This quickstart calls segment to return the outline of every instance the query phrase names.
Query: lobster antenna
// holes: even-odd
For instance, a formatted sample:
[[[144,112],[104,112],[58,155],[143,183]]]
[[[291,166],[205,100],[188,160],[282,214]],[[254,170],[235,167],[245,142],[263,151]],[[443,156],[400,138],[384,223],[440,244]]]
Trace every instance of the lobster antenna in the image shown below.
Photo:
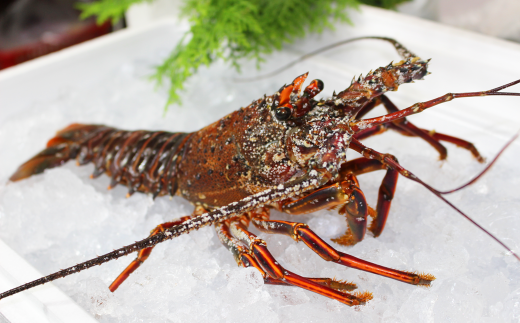
[[[450,206],[469,221],[489,236],[504,248],[510,253],[519,261],[520,261],[520,256],[517,254],[509,247],[506,244],[496,237],[491,233],[480,225],[478,223],[468,216],[454,205],[445,198],[434,189],[425,183],[424,186],[442,200]]]
[[[518,138],[520,134],[520,129],[500,150],[490,163],[478,174],[475,177],[465,184],[454,189],[446,191],[440,191],[436,190],[437,193],[443,195],[450,194],[458,191],[474,183],[479,179],[495,164],[498,159],[507,148]]]
[[[167,229],[163,232],[157,234],[97,257],[59,271],[19,286],[10,290],[0,293],[0,299],[2,299],[37,286],[53,281],[110,261],[140,250],[146,248],[154,246],[162,242],[212,224],[229,218],[235,215],[241,214],[262,206],[267,202],[271,202],[286,199],[317,188],[323,184],[323,175],[316,170],[312,170],[304,177],[296,180],[284,185],[282,184],[259,193],[245,198],[237,202],[233,202],[227,205],[188,220],[180,224]],[[328,176],[325,180],[325,183],[329,180]]]
[[[435,189],[429,185],[424,182],[415,175],[409,171],[404,168],[394,160],[388,157],[384,157],[384,161],[391,167],[397,170],[402,175],[407,178],[420,184],[430,191],[440,199],[447,204],[457,212],[490,237],[503,247],[519,261],[520,261],[520,256],[517,254],[509,247],[503,242],[487,230],[480,225],[474,220],[441,195],[450,193],[451,191],[446,192],[442,192]],[[488,166],[478,175],[469,183],[463,186],[464,187],[474,182],[484,174],[491,166]],[[518,132],[506,145],[499,153],[499,156],[518,136]],[[494,158],[494,160],[490,164],[492,165],[498,158]],[[458,190],[458,188],[452,191]]]
[[[401,58],[406,59],[416,57],[416,55],[414,54],[397,41],[391,38],[374,36],[366,36],[364,37],[360,37],[343,40],[318,49],[312,52],[308,53],[289,63],[277,69],[272,72],[262,75],[249,78],[233,78],[234,81],[239,82],[250,82],[271,77],[277,75],[282,72],[290,68],[298,63],[318,54],[343,45],[352,42],[360,40],[371,39],[376,39],[386,41],[390,43],[394,46]]]

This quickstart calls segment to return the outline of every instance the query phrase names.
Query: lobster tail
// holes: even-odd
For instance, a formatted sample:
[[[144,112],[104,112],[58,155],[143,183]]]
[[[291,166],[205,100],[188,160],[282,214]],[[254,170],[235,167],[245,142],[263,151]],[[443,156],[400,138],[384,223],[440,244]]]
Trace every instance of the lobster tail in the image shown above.
[[[76,159],[79,166],[92,162],[95,166],[92,179],[105,173],[112,178],[109,189],[114,187],[118,184],[126,185],[129,189],[129,196],[136,191],[151,193],[155,196],[164,195],[175,195],[178,187],[177,182],[177,160],[184,146],[184,142],[189,136],[185,133],[172,133],[161,131],[154,132],[148,131],[125,131],[100,125],[73,124],[58,132],[47,144],[47,148],[42,151],[22,165],[18,169],[10,178],[11,181],[17,181],[41,173],[46,169],[59,166],[71,159]]]
[[[47,148],[36,155],[20,166],[10,178],[9,181],[16,181],[27,178],[33,175],[41,173],[46,169],[53,168],[61,165],[77,156],[80,147],[80,143],[83,142],[88,133],[92,131],[94,127],[100,127],[102,126],[97,126],[77,124],[73,124],[58,132],[55,137],[50,140],[47,144]]]

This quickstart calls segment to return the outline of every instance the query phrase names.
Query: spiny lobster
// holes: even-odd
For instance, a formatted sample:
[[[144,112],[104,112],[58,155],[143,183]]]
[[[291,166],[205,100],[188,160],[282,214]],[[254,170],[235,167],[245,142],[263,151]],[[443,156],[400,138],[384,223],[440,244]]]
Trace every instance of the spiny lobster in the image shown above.
[[[444,159],[448,153],[440,141],[453,143],[468,150],[482,163],[482,157],[471,143],[455,137],[418,128],[407,121],[406,117],[455,98],[495,95],[520,95],[500,91],[520,82],[516,81],[488,91],[465,93],[453,93],[400,110],[383,94],[388,91],[396,91],[399,85],[422,79],[427,73],[428,61],[422,60],[394,40],[379,38],[391,42],[403,59],[353,80],[349,88],[327,99],[315,100],[315,96],[323,89],[323,82],[315,79],[300,93],[307,74],[303,74],[271,96],[265,96],[249,105],[194,133],[179,133],[140,131],[124,131],[105,126],[74,124],[62,130],[48,143],[47,148],[22,165],[11,177],[11,181],[18,181],[76,158],[78,164],[95,163],[93,178],[105,173],[113,178],[109,188],[122,184],[128,186],[129,196],[136,192],[152,193],[154,197],[165,195],[180,195],[196,205],[192,215],[158,225],[146,239],[0,294],[1,298],[137,251],[139,255],[109,287],[112,292],[147,259],[155,244],[214,223],[220,241],[229,249],[240,266],[258,268],[267,284],[299,286],[348,305],[360,305],[372,298],[370,293],[346,293],[356,288],[354,284],[327,278],[306,278],[291,272],[282,267],[269,252],[265,242],[247,230],[250,223],[262,232],[283,234],[304,243],[325,260],[416,285],[429,286],[435,276],[391,269],[365,261],[334,249],[303,223],[269,220],[269,208],[292,214],[303,214],[326,208],[335,208],[346,217],[349,228],[345,234],[333,241],[343,245],[353,245],[364,238],[367,229],[377,236],[383,231],[399,175],[420,183],[442,199],[442,193],[430,187],[400,165],[394,156],[378,152],[363,145],[360,140],[391,129],[404,135],[420,137],[434,147]],[[386,170],[375,210],[368,206],[356,176],[377,170]],[[376,118],[361,119],[371,110],[382,103],[389,114]],[[348,161],[346,157],[348,148],[360,153],[364,157]],[[369,216],[373,222],[368,227]]]

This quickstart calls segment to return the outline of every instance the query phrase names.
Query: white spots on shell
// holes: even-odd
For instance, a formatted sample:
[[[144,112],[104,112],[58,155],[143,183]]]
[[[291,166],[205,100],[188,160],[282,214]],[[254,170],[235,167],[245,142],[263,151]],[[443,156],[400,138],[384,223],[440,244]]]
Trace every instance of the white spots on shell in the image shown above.
[[[274,155],[272,159],[273,159],[274,162],[280,162],[286,157],[284,153],[282,152],[280,153],[278,153]]]
[[[343,140],[346,145],[348,146],[349,142],[350,143],[352,136],[351,134],[347,133],[346,132],[343,136]]]
[[[365,121],[361,120],[356,123],[357,128],[360,130],[368,129],[369,128],[373,126],[374,125],[370,122]]]
[[[255,238],[254,235],[251,237],[245,232],[238,227],[237,223],[232,223],[230,227],[230,230],[233,235],[239,240],[243,241],[248,244],[251,244],[253,239]]]

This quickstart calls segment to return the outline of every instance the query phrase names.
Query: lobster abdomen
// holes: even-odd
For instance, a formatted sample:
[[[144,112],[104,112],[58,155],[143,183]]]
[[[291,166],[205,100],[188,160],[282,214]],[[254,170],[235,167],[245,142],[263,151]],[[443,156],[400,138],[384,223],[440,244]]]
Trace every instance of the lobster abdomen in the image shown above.
[[[101,125],[93,125],[73,124],[58,132],[48,143],[46,148],[21,166],[10,178],[11,181],[17,181],[42,172],[46,169],[59,166],[71,159],[76,158],[79,166],[91,162],[95,163],[95,169],[91,177],[95,178],[106,172],[112,179],[110,187],[122,184],[128,186],[130,195],[136,191],[157,195],[175,195],[178,187],[177,178],[177,163],[182,152],[186,140],[190,137],[190,133],[173,133],[161,131],[125,131]]]

